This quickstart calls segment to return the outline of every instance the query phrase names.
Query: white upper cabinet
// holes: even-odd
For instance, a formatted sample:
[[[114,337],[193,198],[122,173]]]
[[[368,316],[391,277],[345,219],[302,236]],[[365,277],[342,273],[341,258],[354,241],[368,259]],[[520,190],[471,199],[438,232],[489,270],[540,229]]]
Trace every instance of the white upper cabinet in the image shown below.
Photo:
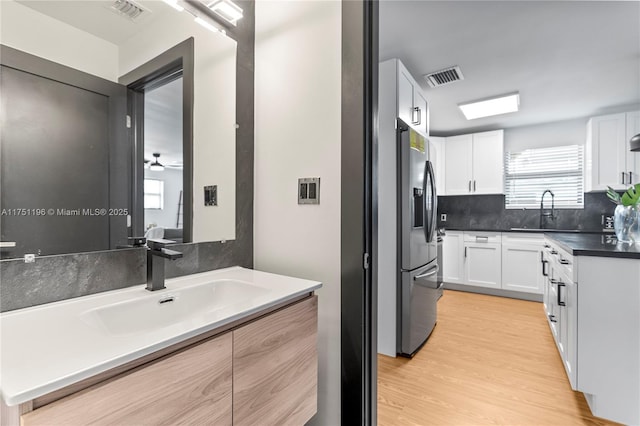
[[[433,164],[436,182],[436,191],[438,196],[447,195],[445,189],[445,160],[444,137],[432,137],[429,138],[429,159]]]
[[[380,91],[385,93],[394,94],[397,102],[395,113],[394,119],[398,117],[411,126],[417,131],[428,138],[428,105],[426,98],[419,85],[399,59],[391,59],[380,64],[379,83]]]
[[[631,177],[630,175],[631,180],[630,184],[640,183],[640,153],[636,152],[630,152],[630,139],[635,135],[640,133],[640,111],[635,111],[633,112],[626,113],[626,137],[625,141],[627,154],[627,170],[632,172]]]
[[[445,142],[445,188],[446,195],[490,194],[499,194],[504,192],[504,134],[502,130],[448,137]]]
[[[473,193],[478,194],[500,194],[504,192],[504,155],[503,130],[478,133],[473,134]]]
[[[640,154],[629,152],[629,141],[632,136],[640,132],[640,111],[623,113],[594,117],[590,119],[587,125],[586,158],[586,191],[604,191],[609,186],[619,190],[627,189],[631,185],[640,182]]]
[[[466,195],[472,192],[473,166],[473,155],[472,157],[473,135],[465,135],[449,137],[445,138],[445,191],[447,195]]]
[[[411,123],[413,114],[413,85],[411,76],[403,69],[405,68],[400,66],[397,81],[397,98],[398,102],[397,109],[397,116],[407,123]]]

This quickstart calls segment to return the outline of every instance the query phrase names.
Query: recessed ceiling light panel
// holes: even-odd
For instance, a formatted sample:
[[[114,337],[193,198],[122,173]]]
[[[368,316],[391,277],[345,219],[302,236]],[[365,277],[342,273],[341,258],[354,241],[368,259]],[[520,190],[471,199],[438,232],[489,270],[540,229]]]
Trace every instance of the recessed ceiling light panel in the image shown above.
[[[467,103],[458,104],[458,106],[468,120],[514,112],[519,111],[519,92],[508,94]]]
[[[206,2],[207,7],[230,23],[235,26],[237,23],[237,21],[243,17],[243,10],[237,5],[230,0],[213,0],[215,1]]]

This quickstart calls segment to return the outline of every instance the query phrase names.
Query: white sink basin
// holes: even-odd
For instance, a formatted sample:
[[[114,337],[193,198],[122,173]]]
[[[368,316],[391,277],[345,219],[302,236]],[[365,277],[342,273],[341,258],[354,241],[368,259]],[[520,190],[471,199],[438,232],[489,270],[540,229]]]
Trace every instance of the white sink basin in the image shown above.
[[[153,293],[134,299],[103,306],[81,313],[81,319],[89,325],[111,335],[121,335],[142,333],[170,326],[181,326],[184,322],[243,304],[267,294],[269,290],[243,281],[225,279],[212,281],[173,291],[169,289]]]

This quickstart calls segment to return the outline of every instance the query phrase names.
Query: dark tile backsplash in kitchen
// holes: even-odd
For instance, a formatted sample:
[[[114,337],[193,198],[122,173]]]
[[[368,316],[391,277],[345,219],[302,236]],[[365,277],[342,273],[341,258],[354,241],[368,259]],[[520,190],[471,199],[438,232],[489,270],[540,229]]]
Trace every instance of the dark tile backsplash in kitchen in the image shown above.
[[[447,222],[439,220],[438,226],[442,228],[463,229],[484,229],[507,230],[511,228],[539,228],[540,214],[540,209],[505,209],[504,195],[466,195],[462,196],[438,196],[438,216],[440,220],[440,214],[447,214]],[[548,224],[546,228],[573,230],[602,231],[602,213],[612,217],[615,205],[608,200],[605,192],[585,193],[585,209],[556,209],[556,218],[554,222]],[[550,207],[550,198],[545,203],[545,210]]]

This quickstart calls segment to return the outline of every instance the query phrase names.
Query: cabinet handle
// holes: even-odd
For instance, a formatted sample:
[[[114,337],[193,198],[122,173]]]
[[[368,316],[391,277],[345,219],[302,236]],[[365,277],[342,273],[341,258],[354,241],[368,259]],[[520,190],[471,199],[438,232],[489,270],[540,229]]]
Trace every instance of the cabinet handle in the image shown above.
[[[548,315],[548,317],[550,321],[550,322],[554,322],[554,323],[558,321],[556,320],[555,319],[555,315],[550,315],[552,314]]]
[[[550,282],[552,285],[557,284],[558,284],[558,280],[556,280],[552,278],[551,277]]]
[[[623,172],[621,173],[622,177],[622,182],[620,183],[625,184],[625,172]]]
[[[464,250],[464,256],[466,259],[467,255],[467,247],[465,247]]]
[[[556,250],[552,249],[550,253],[553,255],[557,255],[558,253]]]
[[[473,180],[473,192],[476,192],[476,182],[477,181]]]
[[[548,277],[548,273],[546,269],[546,266],[548,262],[547,260],[542,260],[542,275],[546,277]]]
[[[550,245],[546,244],[544,244],[544,248],[550,248]]]
[[[560,259],[560,264],[567,265],[571,264],[570,263],[568,260],[564,259]]]
[[[629,175],[629,182],[627,183],[631,184],[633,183],[632,180],[633,180],[632,177],[632,173],[630,170]]]
[[[471,192],[471,182],[473,181],[469,180],[468,186],[469,188],[469,192]]]
[[[489,237],[487,236],[476,236],[476,242],[487,242],[489,241]]]
[[[412,124],[419,125],[421,124],[421,110],[419,107],[415,107],[413,108],[414,116],[418,118],[413,121],[412,120]]]
[[[558,281],[557,283],[558,287],[557,292],[557,304],[560,306],[566,306],[566,304],[563,300],[562,302],[561,292],[561,288],[566,286],[566,284],[561,281]]]

